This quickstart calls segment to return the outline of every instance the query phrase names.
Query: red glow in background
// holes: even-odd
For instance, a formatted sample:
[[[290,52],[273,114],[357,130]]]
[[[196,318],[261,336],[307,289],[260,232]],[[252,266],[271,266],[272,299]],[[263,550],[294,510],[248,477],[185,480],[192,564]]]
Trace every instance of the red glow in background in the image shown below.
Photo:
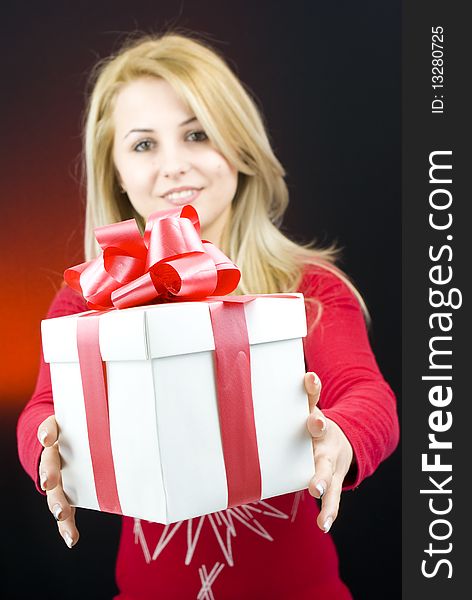
[[[0,329],[2,333],[2,353],[0,382],[2,405],[23,405],[32,393],[37,372],[40,344],[39,325],[55,292],[61,284],[63,270],[66,266],[81,260],[83,221],[79,185],[74,179],[72,171],[80,152],[80,133],[79,118],[81,103],[78,81],[74,97],[74,82],[69,80],[59,68],[51,69],[38,44],[37,55],[16,57],[17,63],[11,62],[12,76],[4,94],[7,100],[3,113],[2,192],[2,276],[0,280],[2,304]],[[27,61],[31,62],[29,74],[22,72]],[[30,46],[35,47],[33,30]],[[75,64],[70,72],[80,71]]]

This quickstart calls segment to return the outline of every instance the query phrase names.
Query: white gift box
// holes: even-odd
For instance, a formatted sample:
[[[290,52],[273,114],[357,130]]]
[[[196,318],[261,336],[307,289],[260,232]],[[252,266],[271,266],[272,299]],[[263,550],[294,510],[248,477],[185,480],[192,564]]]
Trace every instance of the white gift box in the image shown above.
[[[206,302],[184,302],[114,310],[101,315],[99,323],[99,342],[102,358],[106,363],[111,446],[118,494],[123,514],[165,524],[222,510],[228,507],[227,481],[221,440],[215,382],[214,343],[209,306]],[[252,392],[263,499],[306,488],[314,472],[312,441],[305,425],[309,410],[303,383],[305,370],[302,339],[306,334],[306,318],[303,294],[290,294],[291,298],[260,296],[244,305],[249,340]],[[79,315],[42,320],[42,341],[45,361],[50,364],[55,414],[58,423],[63,487],[71,505],[99,510],[90,450],[77,343],[77,323]]]

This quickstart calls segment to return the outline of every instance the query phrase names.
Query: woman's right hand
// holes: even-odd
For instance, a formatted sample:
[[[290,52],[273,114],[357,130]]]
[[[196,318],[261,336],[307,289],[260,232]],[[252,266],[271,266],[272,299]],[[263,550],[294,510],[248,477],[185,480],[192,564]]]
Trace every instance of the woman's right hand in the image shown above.
[[[40,442],[44,447],[41,457],[39,468],[39,472],[41,488],[46,492],[49,509],[57,521],[60,534],[69,548],[72,548],[77,542],[79,538],[79,534],[75,522],[75,507],[70,506],[66,498],[62,487],[61,468],[61,463],[58,446],[58,427],[54,416],[52,414],[39,425],[37,434]]]

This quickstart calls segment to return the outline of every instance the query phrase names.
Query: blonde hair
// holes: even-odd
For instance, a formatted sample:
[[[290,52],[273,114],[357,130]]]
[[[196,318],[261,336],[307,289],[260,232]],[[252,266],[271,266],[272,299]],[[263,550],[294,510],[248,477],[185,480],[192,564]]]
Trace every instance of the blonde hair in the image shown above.
[[[357,298],[366,316],[368,312],[362,297],[344,273],[334,265],[339,251],[334,245],[326,248],[317,248],[312,244],[300,245],[290,240],[278,229],[288,204],[288,191],[284,179],[285,171],[272,150],[261,114],[250,94],[221,57],[204,42],[185,35],[167,33],[160,36],[145,36],[129,41],[115,54],[98,63],[92,77],[93,88],[86,115],[84,148],[87,185],[87,202],[85,232],[85,254],[87,260],[97,255],[98,249],[93,232],[95,227],[135,217],[142,230],[144,226],[142,217],[134,210],[126,195],[121,194],[112,155],[113,135],[112,115],[116,96],[123,85],[142,77],[157,77],[166,80],[196,116],[214,147],[238,170],[238,187],[232,203],[231,215],[222,236],[221,248],[240,268],[242,277],[236,293],[271,293],[296,291],[308,265],[318,266],[334,273],[345,282]]]

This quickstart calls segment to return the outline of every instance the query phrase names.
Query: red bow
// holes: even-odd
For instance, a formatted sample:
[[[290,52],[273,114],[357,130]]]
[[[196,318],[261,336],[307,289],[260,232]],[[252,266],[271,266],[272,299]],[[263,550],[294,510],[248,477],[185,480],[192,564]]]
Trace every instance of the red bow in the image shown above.
[[[68,285],[83,295],[90,309],[125,308],[159,301],[184,300],[196,300],[215,295],[228,295],[238,286],[241,271],[211,242],[200,239],[200,225],[197,212],[190,204],[181,208],[153,213],[148,219],[144,235],[141,235],[134,219],[96,228],[95,236],[103,251],[99,257],[66,270],[63,277]]]

